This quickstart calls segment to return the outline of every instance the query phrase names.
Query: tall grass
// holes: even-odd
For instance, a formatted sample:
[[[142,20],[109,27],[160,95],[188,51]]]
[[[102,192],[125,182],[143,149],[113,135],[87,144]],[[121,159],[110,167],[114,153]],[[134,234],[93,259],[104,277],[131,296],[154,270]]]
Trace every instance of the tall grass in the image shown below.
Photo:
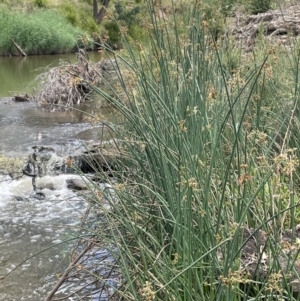
[[[146,48],[140,46],[137,50],[124,40],[128,55],[124,57],[118,56],[121,68],[128,75],[122,83],[123,93],[112,96],[99,89],[95,89],[124,116],[125,123],[114,128],[123,155],[122,160],[118,160],[113,182],[114,193],[105,193],[106,198],[111,201],[111,210],[103,208],[110,231],[101,231],[101,222],[97,231],[100,242],[112,246],[123,276],[119,290],[120,300],[277,300],[295,300],[289,283],[299,277],[292,268],[298,261],[297,255],[284,267],[281,261],[283,245],[277,242],[284,231],[293,227],[299,222],[298,197],[298,159],[296,149],[299,145],[297,137],[299,122],[296,115],[299,95],[298,68],[299,53],[295,51],[278,62],[277,51],[264,55],[262,51],[252,59],[239,57],[239,64],[233,68],[228,62],[228,45],[225,38],[216,40],[198,2],[191,3],[185,15],[170,14],[168,20],[159,20],[152,13],[155,9],[153,1],[147,1],[150,21],[149,28],[150,45]],[[255,250],[259,264],[267,263],[267,271],[263,274],[260,266],[250,276],[244,260],[250,260],[254,254],[248,253],[249,258],[242,258],[242,251],[245,245],[243,234],[245,229],[263,230],[269,235],[266,249]],[[96,206],[101,207],[99,196],[95,194]]]
[[[6,8],[0,8],[0,54],[11,55],[17,52],[11,40],[12,39],[28,54],[46,54],[70,52],[75,49],[84,33],[80,30],[68,23],[66,19],[53,11],[49,11],[39,10],[29,14],[8,11]]]

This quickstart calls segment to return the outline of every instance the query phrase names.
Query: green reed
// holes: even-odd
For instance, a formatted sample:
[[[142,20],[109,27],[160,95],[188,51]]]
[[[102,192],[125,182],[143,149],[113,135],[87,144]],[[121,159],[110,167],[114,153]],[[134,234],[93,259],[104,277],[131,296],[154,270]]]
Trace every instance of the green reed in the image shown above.
[[[228,46],[225,38],[217,38],[212,32],[212,24],[203,16],[201,8],[191,3],[184,14],[170,14],[167,20],[161,20],[152,13],[156,9],[153,2],[148,0],[150,45],[133,47],[124,37],[127,55],[123,57],[116,53],[122,76],[120,76],[122,94],[115,90],[108,93],[96,88],[94,89],[123,115],[124,123],[115,127],[116,142],[122,153],[121,159],[116,159],[112,192],[104,194],[113,207],[109,210],[103,208],[110,231],[97,230],[98,240],[118,248],[116,256],[124,277],[120,291],[123,300],[272,300],[280,298],[290,301],[294,298],[288,284],[290,267],[282,271],[277,255],[282,246],[277,241],[283,231],[294,227],[299,220],[297,178],[298,121],[296,111],[298,99],[298,65],[299,53],[285,52],[286,56],[275,60],[271,52],[262,50],[251,58],[242,58],[242,49],[234,53],[239,56],[239,65],[234,69],[228,63]],[[269,236],[267,252],[269,267],[266,278],[248,276],[242,265],[243,231],[250,228],[267,232]],[[96,206],[102,206],[99,200]]]

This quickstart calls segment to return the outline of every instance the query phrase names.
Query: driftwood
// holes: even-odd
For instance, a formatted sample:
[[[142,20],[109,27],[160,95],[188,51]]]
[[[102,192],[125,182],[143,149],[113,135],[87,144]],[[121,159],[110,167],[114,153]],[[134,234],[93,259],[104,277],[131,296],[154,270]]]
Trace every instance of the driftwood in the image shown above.
[[[26,54],[20,46],[12,39],[11,40],[12,42],[18,51],[22,56],[28,56]]]
[[[115,60],[105,60],[97,63],[93,63],[89,61],[86,54],[82,51],[77,54],[77,62],[74,64],[63,62],[60,66],[50,69],[49,71],[39,75],[38,79],[40,82],[41,90],[32,98],[38,103],[45,106],[48,110],[64,110],[81,103],[88,99],[93,89],[91,85],[98,87],[103,87],[108,82],[115,80],[119,75],[118,65]]]
[[[84,250],[70,263],[68,267],[63,274],[55,286],[48,295],[45,299],[45,301],[50,301],[61,286],[66,280],[68,275],[76,266],[76,265],[83,256],[89,251],[92,246],[93,243],[91,241]]]
[[[259,13],[261,14],[247,16],[237,12],[230,25],[227,34],[234,37],[238,42],[242,44],[242,48],[247,52],[251,51],[255,48],[256,38],[260,32],[265,37],[270,41],[275,42],[289,46],[300,33],[300,4],[290,6],[285,7],[280,10],[272,10],[265,13]]]

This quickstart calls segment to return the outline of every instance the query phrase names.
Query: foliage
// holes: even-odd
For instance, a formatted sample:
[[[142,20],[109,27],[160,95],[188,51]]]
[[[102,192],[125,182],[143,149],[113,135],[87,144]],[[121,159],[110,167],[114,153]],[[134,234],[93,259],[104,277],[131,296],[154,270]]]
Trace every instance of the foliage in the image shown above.
[[[247,4],[249,12],[253,14],[263,13],[271,9],[272,7],[272,1],[270,0],[249,0]]]
[[[117,20],[123,22],[129,27],[135,23],[137,18],[137,16],[140,12],[141,9],[140,6],[137,6],[131,9],[125,9],[123,4],[120,3],[122,2],[117,2],[115,5],[115,9],[117,16]]]
[[[129,29],[128,34],[132,39],[139,42],[140,43],[146,44],[147,40],[147,34],[146,30],[142,27],[138,25],[134,24],[132,25],[131,25]]]
[[[34,0],[34,5],[40,8],[46,8],[48,5],[48,1],[46,0]]]
[[[59,6],[59,10],[67,19],[72,25],[81,29],[85,31],[90,34],[94,34],[98,32],[99,30],[97,24],[93,18],[91,7],[84,5],[75,6],[70,2],[64,2]]]
[[[107,31],[108,36],[107,43],[112,46],[115,45],[117,49],[118,48],[121,48],[121,37],[119,27],[116,21],[112,21],[110,22],[106,22],[104,26]]]
[[[111,208],[103,207],[100,192],[95,192],[95,207],[105,215],[107,225],[101,219],[95,232],[99,240],[110,248],[122,270],[124,279],[120,294],[124,300],[271,300],[280,298],[284,300],[295,300],[288,284],[292,270],[280,268],[279,254],[282,246],[276,241],[285,230],[294,227],[299,221],[298,157],[299,141],[299,120],[295,113],[298,103],[299,91],[298,80],[299,52],[287,52],[284,48],[276,50],[255,50],[253,58],[241,58],[241,51],[228,56],[228,48],[232,52],[233,46],[226,44],[212,34],[202,10],[196,4],[190,5],[188,14],[178,21],[176,14],[169,22],[159,22],[153,15],[153,2],[148,0],[149,15],[152,20],[148,33],[151,44],[148,49],[140,46],[138,53],[124,38],[127,56],[117,56],[123,76],[121,80],[122,93],[112,90],[113,96],[99,89],[94,89],[124,116],[123,124],[113,127],[117,138],[116,143],[122,151],[123,157],[115,163],[114,179],[104,178],[115,189],[104,191],[105,200],[110,203]],[[251,278],[241,260],[243,229],[265,230],[268,235],[267,261],[270,267],[265,278]],[[262,256],[257,260],[262,264]]]
[[[116,2],[115,7],[115,17],[112,21],[107,21],[104,25],[104,27],[107,32],[108,38],[106,41],[109,45],[114,46],[121,48],[122,44],[120,31],[120,27],[126,28],[128,35],[132,38],[141,42],[145,40],[145,32],[141,25],[137,25],[142,23],[140,20],[141,7],[137,6],[132,8],[125,8],[124,4],[120,2]]]
[[[11,41],[12,38],[27,54],[44,54],[68,52],[72,51],[76,47],[79,37],[84,35],[83,32],[69,24],[65,18],[58,14],[52,11],[39,10],[31,14],[12,12],[4,8],[0,9],[0,26],[2,29],[0,32],[0,54],[14,54],[16,51]]]

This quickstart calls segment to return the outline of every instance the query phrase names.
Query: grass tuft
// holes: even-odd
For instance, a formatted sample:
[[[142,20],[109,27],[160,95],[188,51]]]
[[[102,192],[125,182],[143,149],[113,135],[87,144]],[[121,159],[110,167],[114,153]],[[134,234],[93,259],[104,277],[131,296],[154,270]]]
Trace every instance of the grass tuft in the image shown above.
[[[63,17],[53,11],[39,10],[36,11],[31,14],[12,12],[5,8],[0,7],[0,26],[2,29],[0,33],[0,54],[5,55],[11,55],[17,52],[11,40],[12,39],[28,54],[43,54],[62,53],[69,52],[75,49],[78,44],[79,38],[85,34],[82,31],[74,27]]]
[[[299,53],[279,48],[273,52],[256,49],[252,57],[244,56],[215,35],[197,1],[193,2],[183,14],[173,13],[168,20],[162,20],[152,13],[155,9],[153,1],[147,0],[149,19],[148,34],[150,42],[147,48],[132,46],[124,35],[123,42],[127,51],[127,56],[116,55],[122,70],[126,70],[126,81],[121,78],[122,93],[112,90],[113,96],[99,89],[94,89],[123,115],[124,123],[115,127],[116,140],[123,153],[122,159],[116,162],[113,181],[109,180],[115,191],[104,193],[112,208],[108,210],[103,208],[110,231],[97,230],[99,240],[118,248],[117,255],[124,280],[119,290],[123,300],[269,300],[281,298],[285,300],[295,300],[291,288],[291,282],[297,278],[292,264],[284,264],[281,256],[288,256],[280,242],[280,235],[293,228],[299,222],[298,193],[297,187],[299,167],[298,152],[299,122],[297,112],[299,91],[298,82],[298,67]],[[249,230],[253,235],[261,230],[268,235],[267,244],[260,250],[258,246],[254,251],[258,265],[258,271],[251,274],[243,256],[245,244],[243,233]],[[267,261],[267,272],[259,270]],[[102,207],[95,194],[96,206]],[[297,256],[289,261],[298,264]]]

